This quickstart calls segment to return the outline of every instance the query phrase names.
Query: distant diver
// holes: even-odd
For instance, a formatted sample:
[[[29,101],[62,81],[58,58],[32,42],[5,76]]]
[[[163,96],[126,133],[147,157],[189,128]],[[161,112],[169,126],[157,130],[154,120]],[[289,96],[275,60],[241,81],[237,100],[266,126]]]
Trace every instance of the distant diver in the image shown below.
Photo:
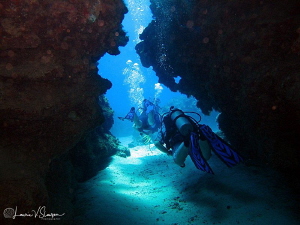
[[[174,162],[183,168],[185,165],[184,161],[189,154],[197,169],[213,174],[214,173],[207,161],[211,158],[211,149],[229,168],[243,161],[242,157],[236,152],[232,148],[228,143],[213,132],[209,126],[199,123],[202,117],[197,113],[196,113],[200,118],[197,122],[193,117],[186,115],[183,111],[172,106],[169,111],[162,116],[162,124],[159,141],[155,141],[155,146],[160,150],[168,154],[169,155],[173,155]],[[188,113],[194,113],[196,112],[185,112]]]
[[[144,99],[142,103],[142,108],[139,108],[136,112],[135,107],[132,107],[125,117],[118,117],[119,119],[123,121],[125,120],[129,120],[134,123],[133,127],[140,132],[140,134],[142,137],[145,144],[151,142],[149,141],[153,141],[151,136],[160,129],[161,124],[160,115],[158,111],[159,107],[158,106],[158,100],[153,103],[150,101],[146,99]],[[142,112],[138,115],[137,111],[141,111]]]

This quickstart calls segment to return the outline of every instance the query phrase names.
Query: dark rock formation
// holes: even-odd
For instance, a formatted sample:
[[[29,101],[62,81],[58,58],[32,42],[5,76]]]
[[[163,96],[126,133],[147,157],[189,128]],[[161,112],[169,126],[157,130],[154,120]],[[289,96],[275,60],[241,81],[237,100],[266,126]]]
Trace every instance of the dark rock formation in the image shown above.
[[[85,181],[93,177],[100,170],[105,168],[110,163],[110,156],[123,151],[124,149],[116,138],[110,134],[109,130],[111,129],[112,123],[107,121],[113,121],[113,113],[105,97],[102,96],[98,98],[106,120],[102,125],[86,133],[86,134],[76,145],[76,146],[58,157],[52,159],[46,177],[46,185],[49,197],[48,204],[48,210],[54,212],[68,212],[62,219],[63,222],[67,221],[68,223],[72,224],[73,209],[73,203],[76,192],[77,183]]]
[[[18,207],[18,213],[27,213],[54,202],[52,196],[63,197],[61,203],[74,192],[72,184],[78,179],[82,180],[87,178],[96,168],[101,156],[108,156],[114,154],[118,142],[107,132],[112,120],[111,114],[105,125],[96,132],[92,130],[104,123],[104,114],[109,113],[105,104],[102,110],[98,98],[111,87],[111,83],[97,74],[96,62],[107,52],[111,54],[119,54],[118,47],[126,44],[128,39],[122,29],[121,22],[127,9],[121,0],[54,0],[0,0],[0,7],[0,147],[0,200],[1,210]],[[99,140],[98,146],[84,146],[86,138]],[[90,166],[87,171],[83,171],[79,164],[83,162],[77,159],[83,155],[87,157],[83,161]],[[65,211],[66,217],[70,216],[71,212]],[[37,220],[32,220],[28,222],[33,225]],[[12,220],[5,220],[6,224]],[[75,147],[80,141],[80,146]],[[88,156],[84,153],[93,154]],[[64,188],[64,192],[59,192]]]
[[[205,115],[214,109],[222,113],[218,119],[220,127],[230,141],[245,157],[248,161],[252,160],[268,163],[283,170],[288,169],[295,171],[299,169],[300,119],[300,65],[299,61],[300,49],[300,2],[296,0],[258,0],[244,1],[234,0],[230,1],[220,0],[215,1],[201,0],[169,0],[163,1],[151,0],[151,8],[154,15],[154,19],[139,37],[144,40],[135,47],[141,58],[143,65],[147,67],[152,66],[161,82],[172,90],[177,90],[189,96],[194,96],[198,101],[197,105]],[[180,83],[176,83],[174,77],[181,76]]]

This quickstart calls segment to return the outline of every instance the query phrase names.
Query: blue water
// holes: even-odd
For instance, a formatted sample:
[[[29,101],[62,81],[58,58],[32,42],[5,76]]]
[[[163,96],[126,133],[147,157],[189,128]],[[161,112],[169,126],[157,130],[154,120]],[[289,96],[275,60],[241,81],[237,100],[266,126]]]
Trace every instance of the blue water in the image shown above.
[[[129,43],[124,47],[120,47],[121,54],[114,56],[107,54],[99,61],[98,69],[101,76],[110,80],[113,84],[112,88],[107,91],[106,96],[108,98],[110,105],[114,111],[114,125],[111,131],[115,136],[119,137],[131,135],[132,124],[128,121],[122,121],[118,120],[117,116],[125,116],[129,111],[132,106],[138,108],[141,101],[145,98],[149,99],[160,98],[160,107],[168,108],[173,105],[169,102],[173,99],[182,99],[179,101],[183,103],[192,101],[185,96],[179,93],[171,92],[168,88],[161,84],[158,84],[158,78],[152,68],[144,68],[141,63],[138,55],[135,50],[135,46],[138,42],[138,31],[143,29],[140,27],[145,27],[151,22],[152,14],[149,8],[149,0],[143,0],[134,2],[134,0],[124,0],[129,10],[122,23],[125,31],[129,37]],[[215,132],[218,128],[216,121],[217,112],[212,112],[210,116],[204,116],[196,106],[193,109],[202,115],[201,123],[209,125]],[[185,104],[175,105],[174,106],[186,112]],[[133,94],[130,95],[130,89]]]

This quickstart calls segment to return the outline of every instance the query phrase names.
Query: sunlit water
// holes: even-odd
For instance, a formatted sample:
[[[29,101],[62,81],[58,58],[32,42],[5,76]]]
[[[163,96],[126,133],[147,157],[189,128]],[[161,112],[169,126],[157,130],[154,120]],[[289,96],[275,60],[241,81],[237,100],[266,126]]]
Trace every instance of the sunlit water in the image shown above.
[[[183,103],[187,97],[179,93],[172,92],[166,87],[158,82],[158,78],[152,68],[144,68],[141,63],[139,57],[135,51],[135,46],[139,41],[139,35],[143,30],[152,20],[152,15],[149,6],[150,4],[148,0],[128,0],[125,1],[129,11],[125,16],[123,23],[124,29],[129,37],[130,40],[126,46],[120,48],[121,54],[117,56],[113,56],[106,54],[99,62],[99,74],[103,77],[108,79],[113,83],[113,87],[107,91],[106,95],[114,112],[115,123],[111,131],[117,137],[132,135],[132,124],[127,121],[123,122],[118,120],[118,116],[125,116],[129,111],[132,106],[139,108],[142,101],[146,98],[151,100],[160,99],[160,107],[170,107],[170,100],[181,98]],[[219,130],[216,121],[217,112],[213,112],[209,118],[202,115],[202,122],[210,126],[215,131]],[[168,53],[164,51],[164,45],[158,50],[162,52],[160,62],[165,64],[163,56]],[[185,111],[184,105],[176,105],[174,106]],[[201,113],[201,111],[195,107],[195,111]],[[166,111],[162,111],[161,115]],[[162,27],[161,30],[166,29]],[[180,79],[178,76],[177,81]]]

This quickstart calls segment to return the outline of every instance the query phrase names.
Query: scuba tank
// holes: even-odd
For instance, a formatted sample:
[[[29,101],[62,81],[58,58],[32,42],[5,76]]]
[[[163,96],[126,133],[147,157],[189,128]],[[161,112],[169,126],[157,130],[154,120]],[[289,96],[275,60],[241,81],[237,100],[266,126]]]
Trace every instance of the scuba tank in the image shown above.
[[[170,117],[171,119],[175,124],[177,128],[180,133],[181,134],[186,137],[189,137],[194,130],[194,126],[192,121],[189,118],[189,116],[186,116],[184,112],[179,109],[175,109],[171,107]],[[182,143],[178,143],[173,146],[173,158],[175,163],[182,167],[184,167],[184,163],[186,158],[189,154],[190,146],[189,147],[185,146],[184,142],[180,142]],[[211,156],[211,148],[207,140],[201,140],[200,137],[197,141],[199,146],[199,151],[201,151],[201,155],[205,160],[209,160]]]
[[[177,128],[181,135],[188,137],[191,133],[193,130],[193,125],[185,115],[184,112],[178,109],[173,109],[173,107],[171,107],[170,117],[171,119],[175,124]],[[173,158],[175,163],[182,167],[184,167],[185,163],[184,165],[185,160],[189,153],[189,147],[185,146],[183,141],[182,143],[178,143],[173,146]]]
[[[193,130],[193,126],[190,122],[186,117],[183,111],[179,110],[180,109],[175,109],[171,108],[170,116],[173,122],[175,122],[177,128],[180,133],[184,136],[188,136]]]

